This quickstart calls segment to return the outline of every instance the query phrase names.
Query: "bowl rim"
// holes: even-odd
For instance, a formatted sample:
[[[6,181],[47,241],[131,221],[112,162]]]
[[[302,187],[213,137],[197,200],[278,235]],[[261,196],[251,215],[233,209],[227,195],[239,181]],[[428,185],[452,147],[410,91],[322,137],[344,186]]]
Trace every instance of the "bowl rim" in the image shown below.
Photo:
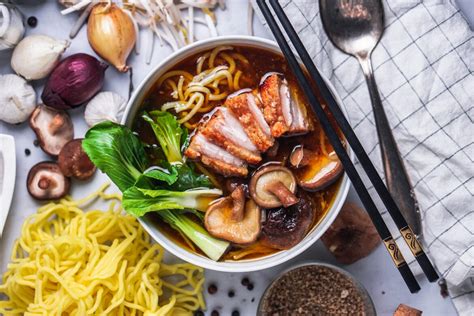
[[[225,272],[248,272],[261,270],[276,266],[292,259],[313,245],[330,226],[340,211],[346,199],[350,186],[350,182],[345,172],[331,207],[317,225],[306,235],[304,239],[291,249],[279,251],[273,254],[258,258],[238,261],[215,261],[202,255],[189,251],[173,241],[151,224],[147,216],[138,218],[139,222],[154,240],[175,256],[185,261],[210,270]],[[174,52],[157,64],[141,82],[135,90],[127,104],[120,124],[130,127],[143,100],[156,81],[160,76],[185,58],[202,51],[208,50],[220,45],[226,45],[249,46],[272,51],[281,54],[281,50],[275,42],[264,38],[241,35],[230,35],[211,38],[193,43]],[[343,104],[334,87],[325,76],[321,74],[344,113]],[[353,153],[349,146],[347,150],[352,161]]]

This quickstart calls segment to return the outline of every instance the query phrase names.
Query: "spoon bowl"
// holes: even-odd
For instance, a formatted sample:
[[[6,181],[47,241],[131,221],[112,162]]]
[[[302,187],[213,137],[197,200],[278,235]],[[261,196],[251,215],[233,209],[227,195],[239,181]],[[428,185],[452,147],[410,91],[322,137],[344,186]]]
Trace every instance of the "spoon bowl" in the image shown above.
[[[384,21],[383,8],[380,0],[320,0],[320,11],[323,24],[329,38],[333,44],[345,53],[358,57],[368,57],[376,46],[382,36],[384,28]]]

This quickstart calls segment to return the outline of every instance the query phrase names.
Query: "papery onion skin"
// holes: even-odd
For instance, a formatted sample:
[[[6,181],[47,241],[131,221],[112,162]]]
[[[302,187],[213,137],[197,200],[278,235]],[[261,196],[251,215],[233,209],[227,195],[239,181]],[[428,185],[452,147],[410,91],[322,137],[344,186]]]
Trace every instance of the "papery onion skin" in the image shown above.
[[[108,65],[98,60],[94,57],[90,55],[82,53],[78,53],[65,58],[52,72],[46,84],[41,96],[43,103],[54,108],[64,110],[77,107],[88,101],[101,90],[104,82],[104,73]]]
[[[88,20],[88,39],[91,46],[98,55],[116,67],[120,72],[126,72],[130,68],[126,65],[126,61],[136,42],[136,34],[134,25],[129,15],[116,5],[112,3],[111,5],[105,4],[97,4],[92,10]]]

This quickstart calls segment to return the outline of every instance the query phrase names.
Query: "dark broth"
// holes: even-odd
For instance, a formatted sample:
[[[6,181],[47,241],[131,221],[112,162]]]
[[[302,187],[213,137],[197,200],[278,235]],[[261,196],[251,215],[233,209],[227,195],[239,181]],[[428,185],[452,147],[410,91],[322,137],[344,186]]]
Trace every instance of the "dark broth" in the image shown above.
[[[326,147],[326,151],[332,151],[331,147],[323,133],[317,120],[305,97],[296,85],[296,81],[285,60],[281,55],[265,50],[252,47],[240,46],[234,46],[234,51],[248,58],[249,64],[237,60],[237,68],[243,72],[240,81],[240,89],[247,88],[254,89],[258,87],[261,77],[268,72],[278,72],[284,74],[290,86],[295,92],[300,101],[306,105],[307,111],[314,127],[312,131],[302,136],[278,138],[279,146],[276,156],[270,159],[264,155],[260,165],[270,161],[279,161],[285,164],[291,152],[296,145],[302,145],[315,152],[321,152],[321,144]],[[340,184],[340,179],[324,190],[316,192],[308,192],[314,203],[316,216],[310,232],[320,222],[331,206]],[[156,86],[149,91],[149,95],[143,105],[142,110],[150,111],[159,109],[166,102],[176,101],[171,95],[172,89],[165,85],[160,87]],[[151,212],[148,217],[163,233],[186,249],[193,251],[181,235],[158,217]],[[142,120],[135,118],[133,129],[145,143],[152,144],[157,143],[151,127]],[[198,59],[205,52],[201,52],[190,57],[175,65],[171,70],[184,70],[196,75],[196,63]],[[251,246],[260,249],[259,253],[255,252],[244,257],[245,260],[264,256],[280,251],[268,248],[258,241]],[[209,171],[214,178],[220,183],[224,183],[225,179],[218,174]],[[213,106],[222,105],[223,101],[209,101]],[[241,246],[234,246],[230,249],[231,253],[244,247]],[[193,118],[193,122],[198,121],[204,113]],[[249,165],[249,178],[254,170]],[[204,255],[197,247],[194,252]],[[228,253],[223,259],[232,259]],[[217,64],[225,62],[217,60]]]

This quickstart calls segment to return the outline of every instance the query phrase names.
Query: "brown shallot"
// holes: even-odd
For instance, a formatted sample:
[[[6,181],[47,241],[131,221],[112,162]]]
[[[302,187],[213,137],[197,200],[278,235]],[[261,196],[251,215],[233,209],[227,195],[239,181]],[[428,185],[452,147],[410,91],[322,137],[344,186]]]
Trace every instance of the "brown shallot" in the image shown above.
[[[136,35],[134,23],[130,16],[123,10],[115,4],[98,4],[94,6],[89,17],[87,30],[89,43],[96,53],[113,65],[121,72],[125,72],[130,68],[126,65],[126,61],[136,42]]]

